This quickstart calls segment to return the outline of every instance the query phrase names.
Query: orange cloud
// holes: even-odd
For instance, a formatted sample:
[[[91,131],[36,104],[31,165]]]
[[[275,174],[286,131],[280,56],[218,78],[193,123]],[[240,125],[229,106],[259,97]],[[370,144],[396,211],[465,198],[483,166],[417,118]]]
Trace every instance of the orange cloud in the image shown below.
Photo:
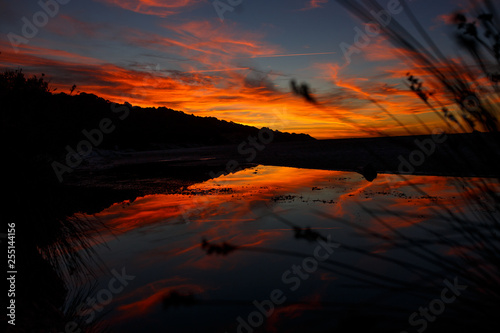
[[[301,11],[314,9],[321,8],[327,3],[328,3],[328,0],[309,0],[306,6],[300,10],[303,10]]]
[[[102,2],[141,14],[158,16],[163,17],[179,13],[180,11],[193,6],[200,2],[200,0],[170,0],[168,1],[156,0],[99,0]]]

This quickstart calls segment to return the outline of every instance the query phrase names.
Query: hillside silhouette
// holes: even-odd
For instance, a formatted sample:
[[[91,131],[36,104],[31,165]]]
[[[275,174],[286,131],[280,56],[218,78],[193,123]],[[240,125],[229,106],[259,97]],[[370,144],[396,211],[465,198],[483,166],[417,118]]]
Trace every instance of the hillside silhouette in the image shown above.
[[[221,120],[214,117],[201,117],[163,107],[155,108],[145,108],[133,106],[128,103],[116,104],[95,95],[82,92],[75,95],[51,91],[44,75],[28,77],[20,69],[0,74],[0,94],[5,131],[9,138],[9,144],[24,147],[31,151],[38,150],[53,157],[66,154],[65,145],[73,147],[80,141],[86,139],[82,131],[90,132],[99,127],[102,119],[109,119],[110,132],[104,134],[101,140],[96,140],[99,149],[144,151],[149,150],[231,144],[238,144],[252,136],[256,137],[260,129],[258,128]],[[305,134],[295,134],[273,131],[273,141],[280,142],[315,140],[310,136]]]

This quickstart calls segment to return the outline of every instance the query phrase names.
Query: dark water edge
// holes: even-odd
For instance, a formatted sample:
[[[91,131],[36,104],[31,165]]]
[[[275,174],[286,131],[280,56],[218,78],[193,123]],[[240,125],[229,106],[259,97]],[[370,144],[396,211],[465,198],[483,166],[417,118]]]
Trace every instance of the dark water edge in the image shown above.
[[[440,137],[441,142],[436,142],[433,135],[369,138],[322,140],[299,142],[273,143],[266,145],[260,145],[252,150],[250,145],[232,145],[109,154],[91,158],[80,168],[65,176],[62,189],[78,203],[77,211],[91,214],[99,211],[114,203],[150,194],[175,193],[183,188],[226,174],[233,173],[259,164],[266,165],[313,169],[362,172],[368,166],[377,173],[415,175],[500,178],[500,133],[471,133],[469,134],[449,134]],[[420,165],[414,165],[410,162],[419,160],[411,155],[420,152],[425,157]],[[435,142],[435,149],[429,142]]]
[[[322,140],[315,142],[292,143],[286,144],[278,143],[269,145],[262,155],[257,156],[258,163],[282,166],[331,170],[356,171],[369,164],[379,173],[469,177],[473,176],[490,177],[500,177],[500,135],[496,133],[469,133],[467,134],[446,134],[437,136],[429,135],[392,137],[348,139]]]
[[[239,145],[230,145],[163,150],[143,152],[106,152],[106,156],[94,156],[75,172],[66,177],[69,184],[91,186],[101,186],[111,180],[139,187],[146,186],[145,179],[160,178],[165,179],[202,181],[258,164],[301,168],[358,172],[368,165],[378,173],[468,177],[500,177],[500,133],[476,133],[345,139],[322,140],[298,142],[286,142],[252,145],[248,142],[244,142]]]

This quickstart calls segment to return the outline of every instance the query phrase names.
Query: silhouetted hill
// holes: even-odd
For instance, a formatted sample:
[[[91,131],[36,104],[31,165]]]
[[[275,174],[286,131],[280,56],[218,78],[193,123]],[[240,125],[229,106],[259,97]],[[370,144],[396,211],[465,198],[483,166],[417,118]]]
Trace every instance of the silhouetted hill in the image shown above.
[[[91,94],[81,93],[75,96],[60,93],[49,97],[47,108],[52,114],[52,122],[56,123],[58,119],[64,120],[63,124],[65,136],[74,140],[82,139],[82,129],[89,131],[100,126],[100,122],[106,118],[111,120],[111,132],[103,138],[100,148],[145,150],[160,149],[175,147],[217,145],[238,143],[247,140],[248,136],[258,137],[259,128],[234,123],[218,119],[214,117],[201,117],[163,107],[155,108],[148,108],[134,107],[128,103],[122,104],[115,104]],[[280,142],[315,140],[310,135],[285,133],[273,130],[273,141]]]
[[[19,145],[31,151],[36,150],[53,155],[67,154],[66,145],[76,150],[77,144],[83,140],[91,141],[88,136],[94,138],[93,148],[129,150],[149,150],[211,145],[236,144],[247,140],[249,136],[258,137],[260,129],[218,119],[214,117],[201,117],[163,107],[157,108],[146,108],[136,107],[129,104],[116,104],[92,94],[82,93],[75,95],[61,93],[55,94],[50,92],[47,84],[42,77],[25,78],[21,71],[4,72],[0,77],[0,91],[2,114],[9,137],[9,145]],[[260,135],[267,140],[272,135],[272,142],[306,141],[314,139],[308,135],[286,133],[265,129]]]

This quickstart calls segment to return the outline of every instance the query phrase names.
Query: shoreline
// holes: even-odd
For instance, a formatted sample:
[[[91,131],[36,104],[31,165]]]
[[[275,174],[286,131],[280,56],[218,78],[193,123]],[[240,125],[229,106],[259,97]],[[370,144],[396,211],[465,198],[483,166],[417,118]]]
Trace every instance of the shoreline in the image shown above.
[[[436,142],[433,135],[395,137],[342,139],[273,143],[257,146],[225,145],[150,151],[123,152],[109,151],[101,151],[87,159],[85,164],[75,170],[76,174],[112,171],[114,169],[127,170],[131,173],[137,172],[139,176],[148,176],[149,170],[153,176],[165,168],[164,176],[167,169],[186,168],[200,169],[213,175],[235,171],[239,168],[257,164],[300,168],[358,172],[369,164],[377,173],[415,175],[452,176],[463,177],[500,177],[500,135],[496,133],[473,133],[469,134],[447,134],[443,142]]]
[[[320,140],[311,142],[271,143],[256,153],[254,158],[238,152],[238,145],[230,145],[192,148],[179,148],[167,150],[139,152],[108,152],[90,157],[82,166],[70,173],[62,184],[63,190],[78,201],[82,211],[89,213],[94,212],[114,203],[147,195],[176,193],[186,187],[215,178],[222,174],[234,173],[240,170],[259,165],[264,165],[361,173],[370,180],[378,174],[396,174],[422,176],[500,178],[500,151],[492,151],[485,145],[473,150],[480,144],[473,140],[488,140],[496,145],[499,135],[489,133],[485,135],[451,135],[446,142],[436,146],[435,151],[412,173],[403,174],[397,171],[400,164],[399,156],[408,157],[418,148],[415,144],[415,140],[427,141],[432,136]]]

